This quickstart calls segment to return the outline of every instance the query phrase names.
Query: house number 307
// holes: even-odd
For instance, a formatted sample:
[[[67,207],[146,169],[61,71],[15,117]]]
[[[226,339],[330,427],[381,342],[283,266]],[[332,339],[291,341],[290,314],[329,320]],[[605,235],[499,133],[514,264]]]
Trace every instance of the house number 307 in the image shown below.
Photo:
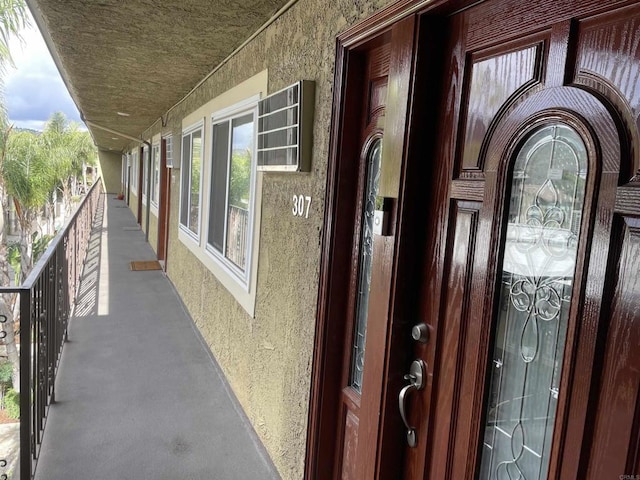
[[[293,195],[293,205],[292,210],[293,216],[300,217],[309,218],[309,210],[312,198],[309,196],[297,195]]]

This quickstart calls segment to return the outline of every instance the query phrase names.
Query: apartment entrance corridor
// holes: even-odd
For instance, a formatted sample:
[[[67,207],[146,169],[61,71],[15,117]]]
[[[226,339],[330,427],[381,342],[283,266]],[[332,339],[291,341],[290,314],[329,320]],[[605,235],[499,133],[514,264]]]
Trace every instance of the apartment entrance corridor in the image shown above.
[[[197,331],[177,294],[162,271],[130,271],[130,261],[154,259],[154,254],[124,201],[115,199],[113,195],[103,195],[93,226],[75,314],[69,328],[69,336],[56,380],[56,403],[51,406],[35,476],[36,480],[107,479],[275,479],[279,477],[238,405],[217,364]]]

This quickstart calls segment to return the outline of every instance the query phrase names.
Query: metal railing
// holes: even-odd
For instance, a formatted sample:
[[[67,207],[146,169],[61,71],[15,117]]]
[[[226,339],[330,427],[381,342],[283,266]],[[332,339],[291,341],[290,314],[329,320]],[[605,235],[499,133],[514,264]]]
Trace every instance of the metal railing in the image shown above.
[[[15,287],[0,287],[0,294],[20,293],[19,305],[20,313],[20,447],[19,478],[14,472],[13,479],[31,480],[34,474],[44,431],[49,406],[55,399],[55,379],[67,333],[68,322],[73,312],[92,227],[92,222],[103,192],[99,178],[94,184],[73,215],[52,241],[22,285]],[[3,473],[0,478],[8,478]],[[0,462],[6,464],[6,459]]]
[[[246,267],[246,263],[247,243],[249,214],[248,210],[234,205],[229,205],[227,232],[227,248],[226,254],[227,258],[244,270]]]

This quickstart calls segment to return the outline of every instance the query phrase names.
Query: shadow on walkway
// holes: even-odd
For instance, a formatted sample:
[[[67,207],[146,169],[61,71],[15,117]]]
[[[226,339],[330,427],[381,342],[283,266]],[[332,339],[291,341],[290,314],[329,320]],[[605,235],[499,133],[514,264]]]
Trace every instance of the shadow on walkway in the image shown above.
[[[103,194],[104,205],[99,209],[93,227],[75,314],[71,322],[56,385],[56,402],[50,410],[35,478],[39,480],[185,479],[220,480],[275,479],[279,477],[232,394],[218,367],[172,286],[161,271],[130,271],[130,261],[155,259],[155,255],[139,229],[131,212],[122,201]]]

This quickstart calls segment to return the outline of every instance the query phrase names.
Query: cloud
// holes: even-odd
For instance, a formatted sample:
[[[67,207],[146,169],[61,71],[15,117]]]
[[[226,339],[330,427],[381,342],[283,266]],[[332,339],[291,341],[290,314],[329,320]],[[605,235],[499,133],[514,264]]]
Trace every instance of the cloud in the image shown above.
[[[18,127],[36,129],[41,130],[51,114],[57,111],[63,112],[69,120],[80,122],[80,117],[76,107],[67,90],[49,53],[48,49],[32,19],[31,26],[22,33],[23,43],[16,39],[10,40],[10,47],[16,68],[9,68],[5,80],[5,101],[10,121]]]

